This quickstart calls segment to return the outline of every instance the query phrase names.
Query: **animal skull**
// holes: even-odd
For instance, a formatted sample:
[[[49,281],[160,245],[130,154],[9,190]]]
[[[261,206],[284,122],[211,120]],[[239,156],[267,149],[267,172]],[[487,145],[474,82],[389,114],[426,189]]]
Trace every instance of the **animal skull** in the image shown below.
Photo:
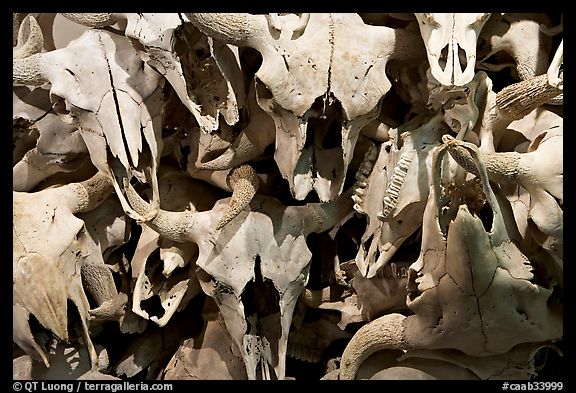
[[[346,172],[361,128],[378,116],[379,102],[392,86],[385,73],[386,63],[393,57],[404,58],[419,57],[421,44],[416,29],[393,29],[383,26],[366,25],[357,14],[334,14],[316,13],[309,16],[300,16],[300,22],[293,15],[273,16],[242,14],[186,14],[191,22],[208,35],[233,45],[253,47],[262,54],[262,65],[256,73],[256,91],[259,105],[273,118],[276,125],[276,146],[275,159],[284,178],[288,180],[293,197],[302,200],[314,189],[321,201],[332,201],[343,189]],[[356,45],[361,40],[364,45]]]
[[[442,153],[455,147],[452,139],[444,137],[445,145],[435,152],[433,171],[434,181],[425,211],[420,258],[410,267],[407,304],[415,315],[388,314],[362,327],[352,339],[343,353],[340,378],[353,379],[359,366],[366,357],[380,349],[458,349],[466,354],[480,357],[508,352],[517,344],[553,341],[562,337],[562,311],[560,305],[548,304],[553,290],[537,285],[529,260],[516,245],[519,237],[507,201],[492,190],[485,167],[476,145],[456,141],[456,146],[467,149],[477,166],[487,200],[491,208],[492,219],[487,230],[480,218],[473,216],[467,205],[444,206],[440,189],[440,166]]]
[[[41,85],[47,82],[51,83],[50,95],[53,102],[58,102],[63,97],[66,108],[60,107],[60,114],[77,125],[89,151],[92,163],[102,172],[110,174],[116,191],[126,212],[134,218],[142,218],[131,210],[115,177],[145,179],[152,187],[154,194],[153,207],[158,208],[158,190],[156,172],[160,152],[162,148],[160,130],[163,81],[158,73],[142,61],[127,38],[105,30],[87,30],[83,35],[64,48],[44,53],[37,53],[23,59],[14,59],[13,79],[15,85]]]
[[[286,348],[293,310],[307,279],[311,253],[306,244],[306,236],[311,233],[325,231],[348,214],[351,203],[348,192],[342,195],[340,199],[330,204],[311,203],[303,206],[285,206],[274,198],[256,195],[249,204],[249,210],[242,211],[220,230],[218,224],[231,204],[229,199],[219,200],[209,212],[167,212],[162,210],[148,224],[162,235],[177,241],[194,241],[198,246],[197,272],[203,291],[213,298],[219,307],[231,336],[240,349],[244,359],[249,379],[284,379]],[[133,191],[129,193],[130,202],[138,212],[145,213],[149,208],[147,203]]]
[[[490,13],[417,13],[415,14],[426,49],[431,72],[434,78],[441,84],[447,86],[462,86],[470,82],[475,74],[477,41],[481,30],[490,16]]]
[[[74,183],[33,193],[14,192],[13,217],[13,338],[16,343],[36,359],[42,359],[48,368],[49,363],[42,336],[31,330],[29,319],[33,315],[39,324],[61,340],[68,340],[68,330],[67,299],[71,300],[78,309],[93,369],[98,367],[97,356],[88,332],[88,325],[90,318],[90,306],[83,287],[81,274],[85,261],[95,257],[82,248],[78,236],[85,223],[74,214],[92,210],[105,200],[112,191],[112,185],[105,175],[98,173],[91,178],[81,183]],[[91,281],[95,290],[102,283],[106,284],[106,278],[95,275]]]

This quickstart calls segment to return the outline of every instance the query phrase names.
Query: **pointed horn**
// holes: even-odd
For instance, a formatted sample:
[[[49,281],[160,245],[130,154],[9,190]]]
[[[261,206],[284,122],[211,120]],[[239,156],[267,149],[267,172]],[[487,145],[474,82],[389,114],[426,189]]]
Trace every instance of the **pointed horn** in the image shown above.
[[[508,116],[513,120],[521,119],[533,110],[549,101],[562,93],[562,89],[555,86],[551,86],[548,82],[548,78],[547,74],[542,74],[508,86],[496,94],[496,104],[499,110]]]
[[[352,198],[354,187],[350,187],[347,191],[343,193],[334,201],[325,203],[308,203],[305,207],[309,213],[305,215],[304,234],[307,235],[313,232],[320,233],[325,231],[331,228],[345,218],[349,213],[353,211],[353,202]]]
[[[22,23],[24,18],[26,17],[27,13],[13,13],[13,47],[17,46],[20,27]]]
[[[347,345],[342,355],[339,374],[339,379],[344,380],[354,380],[357,372],[364,361],[371,355],[378,351],[389,349],[397,350],[402,349],[410,349],[411,345],[405,340],[403,323],[406,317],[403,314],[393,313],[385,315],[370,322],[360,328],[354,335]]]
[[[111,26],[117,23],[118,19],[117,15],[112,13],[61,13],[62,16],[69,20],[87,27],[94,28],[100,28],[104,27]]]
[[[21,85],[32,86],[40,86],[48,82],[49,82],[42,69],[42,62],[44,54],[38,53],[22,59],[15,59],[13,62],[13,85],[17,86]]]
[[[191,230],[196,224],[198,213],[186,212],[170,212],[159,208],[158,214],[151,220],[146,222],[150,227],[164,237],[177,242],[192,241]],[[124,187],[127,199],[133,209],[142,216],[146,216],[150,212],[151,208],[150,204],[140,197],[131,184],[125,179]]]
[[[239,46],[252,46],[257,44],[267,29],[267,18],[263,15],[253,15],[246,13],[185,13],[188,18],[200,31],[209,36],[220,40],[228,44]]]
[[[492,181],[502,184],[506,184],[517,183],[525,170],[521,168],[521,153],[515,152],[499,152],[493,153],[483,152],[479,152],[480,159],[484,164],[486,168],[488,178]],[[465,146],[472,146],[472,144],[458,140],[447,134],[442,137],[444,144],[448,146],[448,151],[451,157],[463,168],[467,171],[477,176],[481,175],[469,150]]]
[[[82,213],[90,211],[97,207],[113,193],[113,187],[111,179],[105,174],[100,171],[89,179],[86,180],[79,183],[73,183],[66,186],[75,194],[74,205],[72,208],[72,213]]]
[[[42,31],[36,19],[33,16],[29,15],[23,19],[18,32],[17,45],[13,50],[13,59],[22,59],[30,56],[34,54],[39,53],[43,50],[44,39]]]
[[[227,210],[220,220],[215,228],[218,230],[222,228],[234,218],[249,205],[252,199],[258,190],[259,182],[259,177],[253,168],[248,165],[243,165],[232,170],[227,177],[227,184],[232,189],[233,193]]]

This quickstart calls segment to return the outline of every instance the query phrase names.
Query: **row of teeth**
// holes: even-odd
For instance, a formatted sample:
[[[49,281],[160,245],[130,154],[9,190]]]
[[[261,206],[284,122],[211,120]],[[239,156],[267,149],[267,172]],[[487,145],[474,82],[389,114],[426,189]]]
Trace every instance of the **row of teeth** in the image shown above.
[[[355,211],[361,214],[365,214],[365,211],[362,206],[364,193],[368,183],[367,184],[368,177],[371,173],[373,169],[379,153],[379,150],[374,144],[367,152],[361,165],[357,173],[355,178],[356,180],[352,197],[351,197],[354,203],[353,207]]]
[[[377,217],[383,221],[387,218],[397,205],[400,191],[403,184],[411,162],[413,158],[412,155],[408,152],[403,154],[397,164],[385,194],[386,195],[383,199],[384,208],[382,212],[378,213]]]
[[[378,273],[378,277],[389,278],[408,278],[408,269],[405,267],[398,266],[393,262],[392,262],[385,265]]]
[[[322,351],[318,349],[309,348],[302,345],[297,344],[288,342],[286,355],[294,359],[311,363],[318,363],[321,359]]]

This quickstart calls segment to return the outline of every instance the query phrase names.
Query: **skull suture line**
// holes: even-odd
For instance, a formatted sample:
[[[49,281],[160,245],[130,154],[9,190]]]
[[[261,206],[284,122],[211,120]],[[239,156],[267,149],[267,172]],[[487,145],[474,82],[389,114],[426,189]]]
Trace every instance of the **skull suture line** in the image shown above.
[[[262,54],[262,64],[256,73],[257,98],[260,105],[274,119],[276,126],[276,162],[283,176],[288,180],[292,195],[299,200],[304,200],[311,190],[315,190],[321,202],[335,199],[342,191],[347,170],[361,128],[377,117],[381,100],[391,87],[385,71],[387,62],[392,58],[413,59],[421,57],[421,42],[417,28],[411,25],[404,29],[392,29],[385,26],[366,25],[357,14],[334,14],[314,13],[308,16],[300,16],[301,22],[297,22],[294,15],[272,16],[241,14],[186,14],[193,23],[208,35],[234,45],[252,47]]]

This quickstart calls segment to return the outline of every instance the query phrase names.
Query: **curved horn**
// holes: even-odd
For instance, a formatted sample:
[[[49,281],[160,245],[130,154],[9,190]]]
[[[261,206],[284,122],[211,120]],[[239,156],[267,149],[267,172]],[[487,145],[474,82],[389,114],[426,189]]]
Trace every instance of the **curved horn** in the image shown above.
[[[243,165],[232,170],[227,177],[227,184],[232,189],[233,193],[227,210],[218,223],[215,228],[218,230],[222,228],[248,206],[258,189],[259,183],[259,177],[253,168],[248,165]]]
[[[251,46],[256,45],[267,29],[267,18],[263,15],[253,15],[246,13],[185,13],[189,20],[201,31],[207,35],[218,39],[228,44],[239,46]]]
[[[19,30],[24,18],[29,14],[25,13],[13,13],[13,47],[17,45],[18,42]]]
[[[339,374],[339,379],[344,380],[354,380],[357,372],[363,362],[371,355],[380,350],[393,349],[410,349],[411,345],[407,341],[404,335],[404,328],[403,323],[406,317],[403,314],[393,313],[388,314],[376,319],[361,327],[354,335],[347,345],[342,355]]]
[[[117,15],[112,13],[61,13],[62,16],[69,20],[87,27],[96,28],[100,28],[104,27],[111,26],[117,23],[118,19]]]
[[[198,213],[192,212],[170,212],[159,208],[157,215],[151,220],[146,222],[152,229],[168,239],[179,242],[191,241],[190,229],[196,225]],[[150,212],[151,208],[150,204],[140,197],[126,178],[124,182],[124,187],[127,199],[133,209],[142,216],[146,216]]]
[[[538,107],[546,103],[562,93],[562,89],[557,86],[553,86],[548,83],[548,74],[543,74],[538,76],[532,77],[517,83],[507,86],[497,93],[496,102],[498,109],[514,120],[520,119]]]
[[[561,89],[563,88],[563,80],[560,75],[562,74],[560,70],[563,63],[563,39],[559,45],[552,60],[547,72],[548,82],[551,86]]]
[[[38,53],[25,58],[13,60],[13,85],[40,86],[48,82],[49,81],[42,69],[42,61],[44,54]]]
[[[72,183],[65,187],[71,189],[75,196],[74,203],[71,210],[73,214],[78,213],[82,213],[90,211],[97,207],[113,193],[113,187],[111,179],[105,174],[100,171],[89,179],[86,180],[79,183]]]
[[[37,21],[33,16],[27,15],[22,21],[19,28],[17,41],[17,45],[13,50],[13,59],[21,59],[32,55],[33,54],[40,53],[43,49],[44,39],[42,30]]]

